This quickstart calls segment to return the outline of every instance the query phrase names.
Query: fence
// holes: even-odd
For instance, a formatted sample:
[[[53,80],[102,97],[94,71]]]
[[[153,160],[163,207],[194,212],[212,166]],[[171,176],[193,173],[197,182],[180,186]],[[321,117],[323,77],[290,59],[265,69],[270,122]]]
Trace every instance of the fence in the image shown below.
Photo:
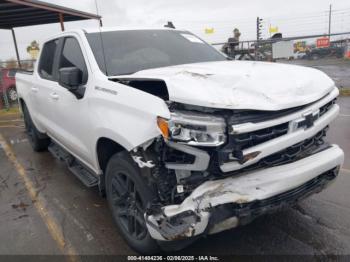
[[[340,58],[350,58],[350,37],[349,39],[350,32],[343,33],[339,33],[331,34],[331,37],[322,35],[314,35],[294,37],[284,38],[274,38],[257,40],[220,43],[213,43],[212,45],[219,49],[235,60],[248,60],[271,61],[278,59],[304,59],[317,60],[323,58],[329,58],[333,57]],[[320,43],[324,43],[325,42],[328,44],[320,46]]]
[[[324,72],[333,79],[338,87],[347,89],[350,88],[350,32],[345,33],[340,33],[332,34],[331,38],[317,35],[274,39],[269,39],[257,41],[244,41],[228,43],[213,43],[213,46],[224,51],[230,57],[235,60],[251,60],[266,61],[298,65],[315,68]],[[325,44],[322,42],[319,40],[327,40]]]

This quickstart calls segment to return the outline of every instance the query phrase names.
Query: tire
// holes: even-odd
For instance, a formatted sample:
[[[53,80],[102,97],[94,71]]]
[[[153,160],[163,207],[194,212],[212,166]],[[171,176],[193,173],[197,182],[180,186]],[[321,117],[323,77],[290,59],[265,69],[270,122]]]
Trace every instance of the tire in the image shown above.
[[[12,102],[17,102],[18,100],[18,96],[17,91],[15,87],[12,87],[7,90],[7,95],[11,103]]]
[[[28,110],[26,106],[27,105],[23,105],[23,112],[25,127],[26,132],[28,136],[29,141],[32,147],[35,152],[39,152],[46,151],[50,143],[50,139],[45,135],[39,132],[35,126],[31,118]]]
[[[144,213],[146,205],[154,199],[155,194],[142,178],[139,167],[136,165],[127,152],[120,152],[111,157],[108,163],[106,171],[106,192],[107,198],[112,214],[114,220],[119,230],[123,237],[132,249],[141,254],[150,255],[155,254],[159,252],[159,247],[157,243],[150,235],[146,226],[144,218]]]

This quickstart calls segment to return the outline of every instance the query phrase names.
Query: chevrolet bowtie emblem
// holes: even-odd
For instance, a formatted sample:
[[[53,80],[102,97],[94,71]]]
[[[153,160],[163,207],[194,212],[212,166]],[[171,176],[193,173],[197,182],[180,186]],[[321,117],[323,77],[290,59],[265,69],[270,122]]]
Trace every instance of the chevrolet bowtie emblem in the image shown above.
[[[314,121],[318,119],[315,119],[315,117],[312,113],[308,113],[310,114],[305,115],[305,122],[304,120],[303,125],[307,128],[309,128],[313,126],[314,125]]]
[[[291,121],[290,126],[290,131],[294,131],[300,128],[302,128],[307,129],[312,127],[313,125],[314,127],[314,123],[319,117],[319,110],[318,110],[314,112],[308,112],[304,114],[302,118]]]

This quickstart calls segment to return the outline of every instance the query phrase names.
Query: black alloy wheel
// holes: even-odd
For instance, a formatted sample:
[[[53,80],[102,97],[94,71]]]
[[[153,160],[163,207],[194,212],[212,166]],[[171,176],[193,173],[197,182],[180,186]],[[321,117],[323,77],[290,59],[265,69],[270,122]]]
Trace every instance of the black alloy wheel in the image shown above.
[[[142,174],[141,170],[135,162],[133,161],[128,152],[124,151],[113,155],[108,163],[105,174],[106,176],[106,194],[113,218],[120,232],[126,241],[133,249],[139,253],[149,255],[159,252],[159,247],[157,243],[150,235],[144,217],[146,206],[155,199],[156,194],[151,187],[146,181]]]
[[[121,224],[128,233],[128,235],[136,239],[137,240],[141,240],[145,238],[147,234],[147,230],[144,219],[143,215],[145,211],[144,206],[141,199],[140,194],[137,190],[135,183],[130,177],[122,173],[117,173],[113,175],[111,187],[112,190],[111,195],[112,196],[111,200],[114,206],[113,210],[120,221]]]

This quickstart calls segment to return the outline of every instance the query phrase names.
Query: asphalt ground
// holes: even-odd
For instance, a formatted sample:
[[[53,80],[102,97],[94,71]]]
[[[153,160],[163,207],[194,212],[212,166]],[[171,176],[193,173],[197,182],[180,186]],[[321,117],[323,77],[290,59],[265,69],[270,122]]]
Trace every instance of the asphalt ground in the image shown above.
[[[321,59],[315,60],[299,59],[290,61],[286,60],[281,60],[278,62],[304,66],[311,67],[322,71],[331,77],[339,88],[350,88],[350,59],[327,58],[323,58]]]
[[[122,238],[114,225],[105,199],[99,196],[97,189],[88,189],[73,175],[69,172],[65,165],[54,158],[48,152],[40,153],[33,152],[24,133],[23,122],[16,114],[0,118],[0,255],[66,255],[66,260],[79,261],[78,255],[135,255]],[[268,255],[324,255],[332,258],[332,255],[350,255],[350,249],[350,97],[343,97],[338,100],[341,107],[341,113],[330,129],[328,139],[332,142],[340,145],[345,150],[346,158],[341,174],[332,186],[324,191],[305,200],[296,206],[277,213],[266,215],[245,226],[202,239],[180,252],[174,254],[179,255]],[[5,261],[7,257],[0,257],[0,261]]]

